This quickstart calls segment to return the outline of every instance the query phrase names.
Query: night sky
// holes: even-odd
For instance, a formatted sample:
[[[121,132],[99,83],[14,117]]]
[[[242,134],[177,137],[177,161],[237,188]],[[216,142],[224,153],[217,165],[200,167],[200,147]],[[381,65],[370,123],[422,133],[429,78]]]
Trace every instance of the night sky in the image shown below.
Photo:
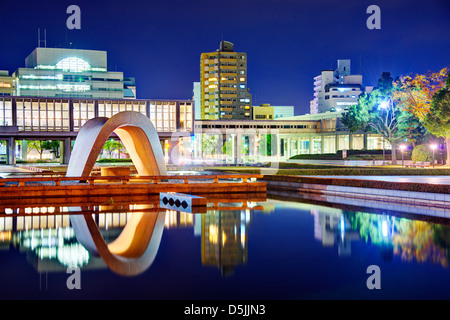
[[[336,68],[337,59],[352,59],[352,73],[362,73],[364,85],[375,85],[382,72],[389,71],[394,77],[405,74],[437,71],[450,64],[450,0],[356,0],[352,1],[320,0],[212,0],[106,1],[2,1],[0,5],[0,69],[12,72],[25,65],[25,57],[37,47],[38,28],[47,29],[47,47],[70,47],[80,49],[108,50],[108,68],[112,71],[123,71],[124,75],[136,78],[138,98],[191,99],[193,82],[200,80],[200,53],[215,51],[222,39],[234,43],[236,51],[246,52],[248,56],[248,84],[253,97],[253,104],[294,105],[297,114],[309,113],[309,102],[313,97],[313,78],[323,69]],[[66,29],[67,6],[77,4],[81,9],[81,30]],[[365,10],[373,3],[381,8],[381,30],[370,30],[365,26],[369,15]]]

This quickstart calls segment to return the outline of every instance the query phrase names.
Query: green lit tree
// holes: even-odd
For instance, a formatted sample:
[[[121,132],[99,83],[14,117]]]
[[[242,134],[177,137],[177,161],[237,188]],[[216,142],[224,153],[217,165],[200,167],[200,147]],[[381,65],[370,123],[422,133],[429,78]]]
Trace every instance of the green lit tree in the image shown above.
[[[112,152],[116,150],[118,151],[122,149],[123,147],[122,143],[119,141],[112,139],[110,139],[106,141],[103,147],[103,149],[107,151],[109,155],[109,158],[111,158]]]
[[[31,150],[35,150],[38,152],[40,160],[42,160],[43,153],[46,151],[50,151],[54,156],[57,159],[60,155],[60,141],[56,140],[33,140],[27,142],[27,146],[28,148],[27,152],[28,154]]]
[[[432,99],[431,106],[428,114],[424,117],[423,124],[427,129],[430,132],[436,136],[444,138],[446,142],[447,150],[447,165],[450,165],[450,77],[447,77],[445,87],[436,92]]]
[[[404,138],[405,130],[401,129],[400,120],[405,118],[408,115],[402,114],[403,110],[398,107],[392,100],[392,93],[394,89],[393,84],[393,79],[389,72],[384,72],[378,82],[378,87],[369,93],[365,93],[361,95],[356,105],[352,105],[343,115],[341,119],[341,123],[348,127],[350,132],[354,132],[360,130],[374,132],[381,135],[387,141],[391,144],[392,150],[392,164],[397,164],[396,151],[399,142]]]

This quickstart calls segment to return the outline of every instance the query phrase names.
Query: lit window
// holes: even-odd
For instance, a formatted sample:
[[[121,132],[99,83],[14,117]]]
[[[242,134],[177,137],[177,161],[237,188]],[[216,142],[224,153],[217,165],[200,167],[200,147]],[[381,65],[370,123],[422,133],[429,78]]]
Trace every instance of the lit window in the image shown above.
[[[241,82],[245,82],[245,77],[241,77],[240,80]]]
[[[245,89],[246,85],[245,87],[245,84],[241,84],[240,87],[241,89]]]
[[[71,57],[70,58],[66,58],[60,61],[56,64],[56,68],[63,71],[74,72],[82,72],[89,71],[91,70],[91,66],[85,61],[79,58]]]

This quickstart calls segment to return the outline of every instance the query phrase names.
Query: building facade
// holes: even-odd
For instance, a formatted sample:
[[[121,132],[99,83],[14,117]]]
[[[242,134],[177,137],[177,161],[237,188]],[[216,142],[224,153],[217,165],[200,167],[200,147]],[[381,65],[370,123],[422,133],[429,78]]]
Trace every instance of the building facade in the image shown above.
[[[11,76],[10,76],[8,71],[2,70],[0,70],[0,96],[11,96],[14,94],[15,90],[15,79]]]
[[[0,97],[0,140],[7,141],[7,150],[6,159],[8,164],[14,164],[16,160],[16,153],[18,145],[15,141],[26,140],[58,140],[62,142],[64,151],[60,153],[64,157],[63,162],[68,163],[72,142],[81,128],[88,120],[98,117],[111,117],[119,112],[128,111],[140,112],[149,118],[153,123],[164,146],[169,144],[173,136],[190,136],[194,126],[194,113],[192,100],[163,100],[98,99],[62,98],[27,97]]]
[[[235,52],[233,44],[227,41],[222,41],[218,50],[214,52],[205,53],[201,53],[200,70],[201,96],[201,119],[215,120],[222,119],[252,119],[252,97],[248,89],[247,74],[247,55],[243,52]]]
[[[284,118],[289,117],[294,117],[294,106],[272,106],[269,104],[260,104],[262,105],[252,107],[253,116],[253,120],[268,120]]]
[[[351,75],[351,60],[338,60],[336,70],[328,69],[323,70],[319,76],[314,77],[314,98],[310,103],[310,110],[311,114],[315,114],[330,111],[337,111],[344,110],[351,105],[357,104],[359,97],[366,89],[370,89],[370,87],[364,89],[361,75]]]
[[[238,120],[221,120],[217,121],[203,120],[195,122],[193,145],[188,146],[194,150],[194,161],[217,161],[229,163],[265,163],[273,161],[285,161],[298,154],[316,154],[335,153],[340,150],[379,150],[383,148],[390,149],[390,145],[385,141],[384,145],[381,135],[360,131],[351,133],[340,122],[342,112],[327,112],[322,114],[297,116],[281,119],[252,121]]]
[[[109,71],[107,63],[107,52],[105,51],[37,47],[25,60],[25,67],[17,69],[12,76],[16,82],[15,96],[46,97],[85,98],[92,98],[96,99],[101,98],[112,99],[135,98],[136,89],[133,78],[128,78],[124,80],[123,72]]]

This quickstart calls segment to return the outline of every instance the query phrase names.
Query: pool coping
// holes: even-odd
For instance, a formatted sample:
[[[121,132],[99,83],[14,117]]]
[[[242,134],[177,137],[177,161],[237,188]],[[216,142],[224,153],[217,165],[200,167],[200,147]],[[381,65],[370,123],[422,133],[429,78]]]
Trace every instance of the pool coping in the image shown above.
[[[307,178],[299,176],[264,176],[262,181],[266,182],[268,190],[281,190],[308,193],[324,194],[332,196],[341,196],[354,198],[384,201],[399,203],[416,204],[438,207],[450,207],[450,186],[446,185],[434,185],[430,188],[428,184],[396,182],[390,182],[385,186],[393,186],[401,190],[384,188],[378,188],[375,186],[380,185],[380,181],[376,180],[366,180],[356,184],[362,184],[366,187],[356,186],[347,186],[342,184],[352,184],[355,180],[352,179],[338,178],[327,179],[323,178]],[[441,191],[442,192],[424,192],[418,191],[402,190],[411,187],[413,184],[418,190],[422,186],[426,189],[433,189]],[[443,193],[446,189],[449,193]]]

